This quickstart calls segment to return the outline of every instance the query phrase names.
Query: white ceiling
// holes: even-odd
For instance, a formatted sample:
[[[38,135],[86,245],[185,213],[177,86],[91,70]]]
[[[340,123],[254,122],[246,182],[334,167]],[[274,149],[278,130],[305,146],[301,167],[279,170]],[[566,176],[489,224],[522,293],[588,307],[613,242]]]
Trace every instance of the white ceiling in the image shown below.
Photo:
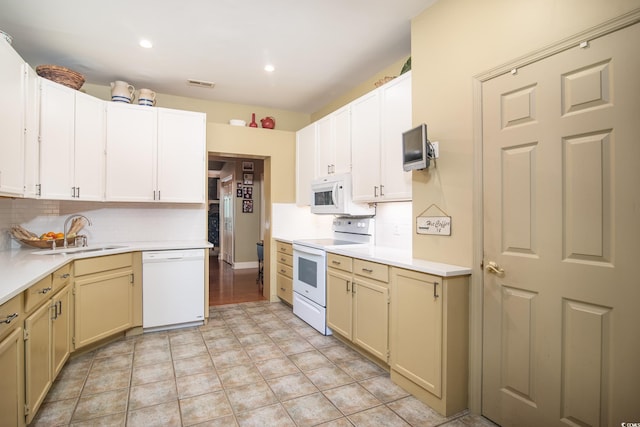
[[[410,20],[437,0],[113,0],[107,1],[79,0],[0,0],[0,29],[14,37],[13,46],[32,67],[42,64],[62,65],[82,73],[88,83],[107,85],[114,80],[124,80],[139,88],[146,87],[161,93],[226,102],[255,105],[306,113],[312,113],[381,70],[410,54]],[[215,82],[213,89],[191,87],[186,84],[187,79]],[[153,42],[153,49],[143,49],[137,43],[144,38]],[[275,71],[269,74],[262,69],[268,63],[274,64]]]

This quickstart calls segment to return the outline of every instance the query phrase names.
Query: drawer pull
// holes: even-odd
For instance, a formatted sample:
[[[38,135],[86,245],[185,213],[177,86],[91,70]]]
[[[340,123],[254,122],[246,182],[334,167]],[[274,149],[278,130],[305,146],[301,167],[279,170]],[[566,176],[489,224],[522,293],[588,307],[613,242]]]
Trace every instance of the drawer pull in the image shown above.
[[[285,269],[280,269],[280,273],[284,273],[282,274],[286,273],[286,270]]]
[[[332,264],[339,265],[341,264],[341,262],[336,260],[332,260]]]
[[[279,288],[283,291],[287,290],[283,287]]]
[[[48,288],[44,288],[37,292],[40,294],[45,294],[52,290],[52,288],[50,287],[46,287]]]
[[[370,274],[374,272],[372,271],[374,270],[366,268],[362,268],[362,272],[363,271],[367,273],[371,273]]]
[[[282,257],[280,259],[281,262],[285,262],[286,260],[286,258]]]
[[[14,313],[12,314],[7,316],[5,320],[2,321],[2,323],[9,324],[15,319],[18,317],[18,313]]]
[[[70,276],[70,274],[68,273],[66,273],[62,275],[61,274],[60,278],[65,279],[69,278]]]

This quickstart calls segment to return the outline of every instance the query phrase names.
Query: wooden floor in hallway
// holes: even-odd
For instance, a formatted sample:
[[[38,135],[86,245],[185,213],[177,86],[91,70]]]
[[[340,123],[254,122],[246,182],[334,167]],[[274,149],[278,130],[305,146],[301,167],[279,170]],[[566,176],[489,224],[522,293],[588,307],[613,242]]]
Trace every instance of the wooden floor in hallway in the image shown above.
[[[234,270],[231,265],[221,260],[215,256],[209,256],[209,306],[222,305],[235,303],[250,302],[265,300],[261,293],[259,285],[256,281],[258,274],[258,268],[242,269],[238,269]]]

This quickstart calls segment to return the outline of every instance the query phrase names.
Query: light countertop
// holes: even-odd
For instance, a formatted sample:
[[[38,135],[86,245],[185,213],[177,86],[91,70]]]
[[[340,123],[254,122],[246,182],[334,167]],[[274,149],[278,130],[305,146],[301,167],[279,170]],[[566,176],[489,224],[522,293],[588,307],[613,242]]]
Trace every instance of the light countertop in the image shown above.
[[[443,277],[449,277],[470,275],[472,271],[471,268],[455,265],[413,258],[411,251],[379,246],[366,246],[348,246],[343,248],[337,247],[326,250],[328,252],[361,259],[416,271]]]
[[[349,245],[345,246],[337,246],[326,249],[327,252],[334,253],[342,255],[407,269],[443,277],[449,277],[470,275],[472,271],[471,267],[466,267],[414,258],[410,250],[405,250],[383,246],[367,245]],[[279,236],[273,238],[276,240],[291,243],[295,240],[302,240],[297,238],[293,239],[286,237]]]
[[[195,241],[169,241],[147,242],[111,242],[103,244],[93,243],[88,246],[93,247],[112,245],[120,247],[110,249],[91,252],[48,255],[38,255],[33,252],[49,251],[35,248],[23,248],[0,251],[0,304],[3,304],[49,274],[73,260],[131,252],[154,250],[189,249],[208,248],[213,246],[205,240]]]

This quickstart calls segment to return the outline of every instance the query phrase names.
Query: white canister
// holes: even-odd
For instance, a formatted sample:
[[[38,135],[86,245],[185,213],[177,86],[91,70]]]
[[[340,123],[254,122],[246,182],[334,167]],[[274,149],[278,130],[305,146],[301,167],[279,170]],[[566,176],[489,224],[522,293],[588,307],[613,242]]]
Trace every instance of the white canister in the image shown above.
[[[111,97],[112,101],[117,102],[121,102],[130,103],[134,98],[134,94],[135,88],[131,85],[126,82],[122,81],[116,81],[110,83],[111,89]]]
[[[156,101],[156,93],[153,91],[149,89],[140,89],[139,92],[138,101],[139,99],[139,105],[152,106],[154,106]]]

